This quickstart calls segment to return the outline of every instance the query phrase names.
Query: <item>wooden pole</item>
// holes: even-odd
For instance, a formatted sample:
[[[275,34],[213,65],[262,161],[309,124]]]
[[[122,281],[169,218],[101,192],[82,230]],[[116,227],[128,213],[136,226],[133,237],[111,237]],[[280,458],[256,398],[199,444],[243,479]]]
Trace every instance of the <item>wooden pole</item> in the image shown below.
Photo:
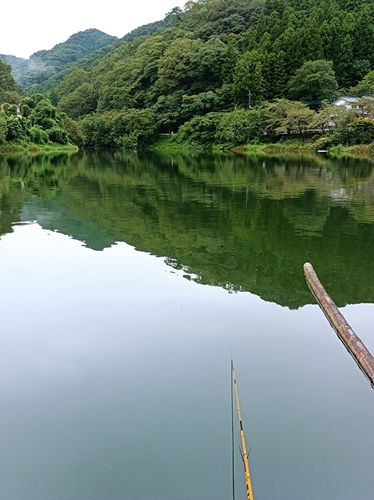
[[[242,420],[238,392],[236,379],[233,364],[233,360],[231,360],[232,378],[233,382],[236,401],[238,416],[239,423],[240,427],[240,432],[242,447],[242,456],[244,467],[244,473],[247,492],[247,500],[253,500],[253,492],[251,479],[248,459],[248,455],[245,438]]]
[[[303,267],[306,280],[312,292],[321,308],[340,339],[341,340],[360,368],[370,381],[374,389],[374,358],[365,345],[352,329],[343,316],[320,282],[311,264],[306,262]]]
[[[231,415],[231,451],[232,473],[232,500],[236,500],[235,495],[235,448],[234,427],[234,407],[233,384],[234,377],[233,372],[233,361],[231,358]]]

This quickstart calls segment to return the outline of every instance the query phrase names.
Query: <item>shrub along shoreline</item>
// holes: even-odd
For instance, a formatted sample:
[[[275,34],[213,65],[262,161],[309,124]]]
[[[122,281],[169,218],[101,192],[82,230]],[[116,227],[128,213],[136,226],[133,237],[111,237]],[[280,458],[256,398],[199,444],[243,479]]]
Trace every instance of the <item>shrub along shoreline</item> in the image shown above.
[[[364,144],[348,146],[336,145],[338,146],[332,146],[325,150],[318,150],[313,143],[307,144],[298,144],[294,141],[279,143],[272,144],[250,145],[232,149],[236,152],[242,152],[246,153],[261,152],[267,154],[281,154],[285,153],[308,154],[317,154],[324,153],[328,156],[333,157],[346,157],[369,158],[374,156],[374,144]]]
[[[224,145],[217,144],[207,148],[197,144],[191,144],[186,141],[182,142],[177,142],[169,137],[162,137],[147,149],[163,152],[192,151],[233,152],[239,154],[262,154],[266,155],[289,154],[319,154],[323,153],[331,157],[346,157],[369,158],[374,156],[374,144],[364,144],[348,146],[336,145],[338,146],[331,146],[324,150],[318,148],[318,143],[316,146],[316,141],[302,141],[298,139],[290,139],[273,143],[259,143],[245,144],[229,148]]]
[[[325,150],[317,150],[315,142],[311,141],[302,142],[296,139],[292,139],[274,143],[261,143],[249,144],[228,148],[224,145],[215,144],[214,146],[206,147],[196,144],[192,145],[187,142],[176,142],[164,137],[148,147],[144,148],[146,150],[164,152],[205,152],[207,151],[225,153],[245,154],[249,155],[254,154],[273,155],[296,154],[300,155],[307,154],[319,154],[323,153],[330,157],[341,158],[339,157],[364,158],[369,159],[374,157],[374,143],[348,146],[336,145],[338,146],[332,146]],[[39,144],[30,143],[28,144],[8,143],[0,146],[0,155],[10,154],[39,154],[53,152],[63,152],[74,153],[86,148],[79,148],[75,145],[70,143],[63,145],[55,143]]]
[[[41,145],[34,144],[32,143],[23,145],[14,143],[9,143],[4,145],[0,146],[0,154],[7,154],[11,153],[20,154],[35,154],[47,152],[70,152],[68,153],[76,152],[80,149],[73,144],[62,145],[53,143]]]
[[[364,98],[357,99],[353,108],[324,103],[317,112],[302,103],[281,98],[250,109],[237,109],[226,112],[215,112],[196,116],[179,127],[175,133],[159,135],[156,127],[150,127],[149,116],[143,111],[121,114],[105,114],[100,119],[92,117],[92,127],[82,126],[88,122],[76,122],[60,111],[44,95],[36,94],[22,99],[19,105],[4,104],[0,112],[0,152],[19,152],[72,151],[82,147],[91,147],[111,149],[150,149],[155,150],[234,151],[238,153],[260,152],[274,154],[295,153],[308,154],[323,151],[329,155],[369,157],[374,155],[374,99]]]
[[[249,109],[236,109],[230,112],[216,112],[194,117],[180,126],[176,133],[159,139],[152,144],[154,149],[176,149],[188,146],[194,149],[232,150],[241,151],[255,148],[272,153],[276,152],[309,153],[323,151],[336,155],[350,154],[371,156],[374,152],[374,98],[363,97],[355,100],[355,105],[351,107],[324,102],[317,111],[300,102],[280,99]]]

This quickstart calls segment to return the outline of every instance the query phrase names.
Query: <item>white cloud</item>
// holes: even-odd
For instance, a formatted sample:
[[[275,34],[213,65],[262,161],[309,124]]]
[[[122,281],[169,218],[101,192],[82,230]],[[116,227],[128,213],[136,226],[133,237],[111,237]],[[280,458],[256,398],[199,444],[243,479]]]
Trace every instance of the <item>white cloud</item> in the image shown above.
[[[120,38],[130,31],[144,24],[163,19],[165,14],[175,6],[183,6],[184,2],[177,0],[137,0],[132,2],[128,0],[121,2],[113,0],[106,0],[106,2],[94,2],[86,0],[66,0],[62,3],[52,2],[45,0],[19,0],[16,5],[11,2],[3,2],[1,9],[0,53],[13,55],[26,58],[36,51],[44,49],[50,49],[56,44],[65,41],[74,33],[91,28],[95,28]]]

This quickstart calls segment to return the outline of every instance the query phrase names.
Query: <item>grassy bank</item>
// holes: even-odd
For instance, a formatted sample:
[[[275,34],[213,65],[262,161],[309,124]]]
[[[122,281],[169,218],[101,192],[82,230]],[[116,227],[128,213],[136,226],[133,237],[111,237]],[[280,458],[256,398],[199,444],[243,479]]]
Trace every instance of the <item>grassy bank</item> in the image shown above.
[[[45,145],[26,144],[8,143],[0,146],[0,154],[17,153],[31,153],[36,154],[46,152],[75,152],[78,150],[77,146],[71,144],[63,145],[54,143],[44,144]]]
[[[287,155],[292,154],[315,154],[320,150],[318,142],[308,139],[303,142],[298,139],[287,139],[276,143],[266,144],[248,144],[231,148],[226,145],[214,144],[210,146],[204,146],[197,144],[192,144],[186,141],[180,142],[172,135],[162,136],[147,149],[163,152],[179,152],[183,151],[196,152],[210,151],[215,152],[233,152],[241,154]],[[45,152],[76,152],[79,148],[72,144],[63,145],[54,143],[49,143],[43,145],[8,143],[0,146],[0,154],[37,154]],[[365,145],[345,146],[340,145],[328,147],[326,151],[327,156],[334,158],[346,157],[366,159],[374,158],[374,145],[370,144]]]
[[[203,145],[186,141],[176,140],[176,136],[169,135],[167,136],[162,136],[148,148],[152,150],[169,152],[178,151],[191,151],[198,152],[209,151],[217,153],[234,151],[235,152],[244,152],[244,145],[237,148],[230,148],[229,146],[221,144],[217,144]]]
[[[289,153],[296,154],[313,154],[319,151],[318,145],[312,141],[306,141],[303,143],[297,140],[288,140],[272,144],[250,144],[232,149],[236,152],[239,152],[253,154],[253,153],[274,154],[285,154]],[[340,157],[365,158],[367,159],[374,156],[374,147],[370,144],[364,144],[366,145],[345,146],[339,145],[326,148],[326,154],[331,157],[339,158]]]
[[[243,152],[251,153],[252,152],[261,152],[269,154],[282,154],[287,153],[308,154],[315,153],[319,149],[315,142],[310,139],[308,140],[302,141],[298,139],[288,139],[276,143],[264,144],[249,144],[242,147],[241,148]],[[234,150],[239,151],[240,148],[234,148]]]
[[[241,154],[260,154],[269,155],[302,154],[315,154],[319,151],[325,151],[328,156],[336,158],[342,157],[363,158],[368,159],[374,156],[374,146],[369,144],[352,146],[344,146],[340,145],[336,146],[321,147],[321,140],[306,139],[304,142],[299,139],[286,139],[276,143],[266,144],[262,143],[258,144],[249,144],[230,148],[224,145],[214,144],[210,146],[204,146],[190,143],[186,141],[178,142],[174,136],[161,136],[156,142],[151,145],[150,149],[153,150],[169,152],[178,151],[204,151],[209,150],[215,152],[231,151]]]
[[[184,151],[194,149],[204,149],[200,146],[195,147],[187,142],[177,142],[171,134],[166,136],[159,136],[161,137],[148,148],[152,150],[165,151]]]
[[[338,158],[341,157],[364,158],[368,159],[369,158],[374,158],[374,148],[372,144],[367,144],[363,145],[358,145],[345,147],[345,146],[340,145],[328,148],[328,152],[329,156]]]

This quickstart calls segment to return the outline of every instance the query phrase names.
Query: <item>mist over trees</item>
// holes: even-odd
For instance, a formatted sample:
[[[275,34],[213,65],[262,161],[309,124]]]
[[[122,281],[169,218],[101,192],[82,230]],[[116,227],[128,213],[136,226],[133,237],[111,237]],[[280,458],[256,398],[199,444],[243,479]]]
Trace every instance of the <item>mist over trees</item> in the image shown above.
[[[34,87],[41,84],[61,71],[68,68],[70,64],[75,62],[90,54],[115,42],[117,38],[106,34],[96,29],[89,29],[75,34],[74,34],[65,42],[57,44],[50,50],[41,50],[31,55],[29,59],[18,58],[14,56],[0,54],[0,59],[12,65],[12,73],[17,82],[24,88],[25,92],[32,93],[38,93],[42,89]]]

